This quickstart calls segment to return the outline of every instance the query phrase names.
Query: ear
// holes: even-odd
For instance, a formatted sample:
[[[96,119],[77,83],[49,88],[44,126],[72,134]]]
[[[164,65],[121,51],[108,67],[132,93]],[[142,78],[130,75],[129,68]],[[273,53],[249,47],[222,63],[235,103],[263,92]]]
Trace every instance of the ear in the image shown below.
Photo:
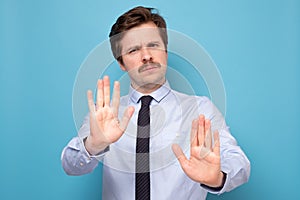
[[[123,62],[118,61],[119,67],[120,65],[121,70],[126,71],[127,71],[125,65],[121,63]]]

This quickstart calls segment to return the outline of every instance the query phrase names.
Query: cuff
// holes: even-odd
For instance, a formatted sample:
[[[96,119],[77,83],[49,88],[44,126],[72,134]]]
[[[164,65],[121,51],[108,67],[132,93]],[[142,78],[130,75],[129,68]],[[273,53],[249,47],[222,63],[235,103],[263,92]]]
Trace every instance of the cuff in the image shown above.
[[[200,186],[207,190],[213,193],[219,193],[223,188],[226,182],[227,176],[227,174],[222,171],[223,175],[222,183],[221,186],[217,187],[211,187],[207,185],[203,184],[199,184],[202,185]]]

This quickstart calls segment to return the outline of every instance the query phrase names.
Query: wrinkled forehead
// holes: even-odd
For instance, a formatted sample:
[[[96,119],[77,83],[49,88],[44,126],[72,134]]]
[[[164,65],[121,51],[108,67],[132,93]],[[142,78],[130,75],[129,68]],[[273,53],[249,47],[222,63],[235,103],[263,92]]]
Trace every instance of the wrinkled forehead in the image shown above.
[[[156,41],[154,42],[159,42],[163,43],[161,36],[159,33],[159,28],[157,27],[145,27],[147,28],[141,27],[136,27],[138,28],[133,28],[123,33],[123,36],[120,42],[123,49],[124,48],[134,45],[144,45],[150,42]]]

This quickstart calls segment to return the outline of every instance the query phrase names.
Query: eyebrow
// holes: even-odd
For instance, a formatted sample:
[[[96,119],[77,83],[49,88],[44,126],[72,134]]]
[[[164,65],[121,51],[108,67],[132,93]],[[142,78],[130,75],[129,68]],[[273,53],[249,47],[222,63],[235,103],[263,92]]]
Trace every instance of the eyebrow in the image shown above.
[[[134,46],[129,46],[129,47],[125,49],[125,53],[126,53],[132,49],[137,49],[141,48],[142,45],[132,45]],[[151,41],[147,42],[145,46],[148,46],[150,44],[160,44],[161,42],[162,41],[153,40],[155,41]]]
[[[147,45],[150,44],[160,44],[162,42],[160,41],[151,41],[147,43]]]

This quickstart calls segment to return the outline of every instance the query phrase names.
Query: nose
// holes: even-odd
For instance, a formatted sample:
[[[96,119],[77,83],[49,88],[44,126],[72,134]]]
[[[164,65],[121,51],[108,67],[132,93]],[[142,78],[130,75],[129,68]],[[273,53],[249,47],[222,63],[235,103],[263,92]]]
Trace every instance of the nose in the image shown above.
[[[142,48],[141,53],[142,53],[141,58],[142,56],[142,62],[144,63],[151,62],[153,59],[151,52],[148,48]]]

